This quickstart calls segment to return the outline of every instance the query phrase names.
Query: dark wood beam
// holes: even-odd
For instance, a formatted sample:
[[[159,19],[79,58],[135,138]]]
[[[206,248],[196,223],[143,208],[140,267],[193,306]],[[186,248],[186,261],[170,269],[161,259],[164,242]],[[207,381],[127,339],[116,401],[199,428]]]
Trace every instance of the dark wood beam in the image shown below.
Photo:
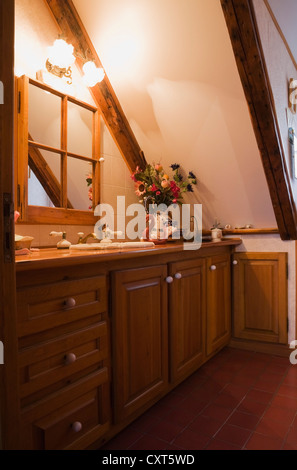
[[[28,145],[28,162],[29,166],[39,181],[43,188],[55,207],[61,207],[61,185],[56,177],[45,159],[38,148]],[[73,209],[71,202],[67,198],[67,208]],[[32,141],[32,137],[29,133],[28,139]]]
[[[137,166],[144,167],[146,163],[144,155],[134,135],[130,126],[106,74],[104,80],[90,89],[92,95],[121,153],[129,168],[133,171]],[[77,55],[84,57],[87,55],[88,60],[93,60],[97,67],[103,67],[95,49],[74,6],[72,0],[44,0],[48,6],[59,28],[69,43],[73,45]],[[84,62],[79,56],[75,62],[81,71]]]
[[[297,239],[297,213],[284,151],[281,141],[281,136],[275,107],[259,33],[256,21],[252,0],[221,0],[221,2],[233,49],[239,73],[250,111],[251,118],[261,157],[280,234],[282,239]]]

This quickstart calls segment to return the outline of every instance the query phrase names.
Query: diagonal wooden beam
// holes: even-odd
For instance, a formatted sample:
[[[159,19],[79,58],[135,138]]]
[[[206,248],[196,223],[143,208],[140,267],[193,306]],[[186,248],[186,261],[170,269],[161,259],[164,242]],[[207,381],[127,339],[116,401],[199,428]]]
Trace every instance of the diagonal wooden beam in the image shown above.
[[[56,208],[57,207],[61,207],[61,185],[56,177],[45,159],[38,148],[28,145],[28,160],[29,166],[32,170],[39,181],[43,187],[46,193]],[[67,199],[67,208],[73,209],[71,202]],[[29,133],[29,140],[33,141],[32,137]]]
[[[282,143],[280,130],[272,91],[254,11],[252,0],[220,0],[225,17],[239,73],[249,108],[252,122],[261,157],[280,234],[283,240],[292,239],[297,239],[297,211],[290,179],[286,165],[286,159]]]
[[[137,165],[144,169],[146,161],[143,153],[136,139],[112,87],[106,74],[103,81],[89,89],[98,107],[101,111],[103,117],[120,151],[130,170],[134,171]],[[74,6],[72,0],[44,0],[48,6],[59,28],[69,43],[74,46],[75,52],[78,56],[76,62],[77,66],[81,71],[84,64],[82,57],[88,57],[88,60],[94,61],[97,67],[103,67],[95,49]]]

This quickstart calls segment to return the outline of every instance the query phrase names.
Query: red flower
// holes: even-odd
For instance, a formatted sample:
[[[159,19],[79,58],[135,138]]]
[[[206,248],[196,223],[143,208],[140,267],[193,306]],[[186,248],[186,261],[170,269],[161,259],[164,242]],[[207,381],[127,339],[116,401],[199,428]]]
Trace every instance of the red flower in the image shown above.
[[[158,196],[162,193],[159,191],[157,191],[156,194]]]
[[[158,191],[158,189],[154,183],[151,188],[151,191],[154,192]]]

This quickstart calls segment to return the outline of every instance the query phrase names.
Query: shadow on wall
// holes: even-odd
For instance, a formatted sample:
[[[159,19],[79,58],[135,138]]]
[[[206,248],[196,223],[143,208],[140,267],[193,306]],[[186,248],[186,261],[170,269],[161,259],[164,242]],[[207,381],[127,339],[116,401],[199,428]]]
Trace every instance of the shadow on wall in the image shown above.
[[[173,163],[180,163],[185,171],[192,170],[197,175],[199,200],[205,207],[204,214],[207,225],[218,217],[222,223],[240,226],[248,223],[260,227],[275,227],[275,219],[256,141],[251,124],[245,99],[239,99],[212,85],[191,81],[175,82],[157,77],[147,88],[151,99],[156,121],[159,127],[159,133],[155,131],[147,135],[134,122],[130,124],[149,162],[160,160],[165,167]]]

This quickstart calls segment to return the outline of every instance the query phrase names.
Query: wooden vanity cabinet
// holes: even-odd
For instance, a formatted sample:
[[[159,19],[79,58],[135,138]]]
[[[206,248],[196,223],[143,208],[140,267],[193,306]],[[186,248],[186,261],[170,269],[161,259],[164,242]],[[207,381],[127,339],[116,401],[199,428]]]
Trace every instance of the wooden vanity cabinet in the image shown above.
[[[207,306],[206,317],[206,355],[210,356],[227,344],[231,338],[231,261],[229,252],[208,257],[206,262],[207,282],[207,298],[206,302]]]
[[[230,270],[232,242],[226,241],[224,245],[213,245],[191,252],[178,247],[158,249],[143,253],[95,255],[89,258],[71,257],[56,261],[42,262],[43,268],[36,264],[20,265],[17,275],[18,358],[21,448],[38,450],[98,448],[135,419],[189,376],[229,342],[231,321],[231,293]]]
[[[132,416],[145,405],[164,393],[168,386],[168,335],[167,312],[167,286],[166,282],[167,270],[166,264],[144,268],[130,269],[112,273],[112,290],[115,294],[113,296],[112,319],[113,381],[114,409],[114,419],[116,423],[120,422]]]
[[[206,261],[203,257],[194,260],[190,260],[171,263],[169,272],[173,279],[173,283],[169,285],[169,335],[170,379],[171,383],[176,383],[187,377],[201,366],[205,360],[206,328]]]
[[[38,450],[67,449],[83,449],[106,433],[110,425],[110,403],[108,362],[109,350],[106,284],[106,277],[104,275],[71,280],[62,280],[58,282],[46,282],[32,286],[17,287],[18,330],[19,334],[19,375],[21,427],[21,448]],[[43,272],[40,279],[44,278]]]
[[[197,256],[181,261],[135,269],[128,269],[112,273],[112,282],[111,291],[116,293],[112,298],[112,326],[114,423],[120,423],[138,414],[148,406],[194,372],[217,351],[229,343],[231,335],[231,288],[230,253],[228,249],[213,256]]]

